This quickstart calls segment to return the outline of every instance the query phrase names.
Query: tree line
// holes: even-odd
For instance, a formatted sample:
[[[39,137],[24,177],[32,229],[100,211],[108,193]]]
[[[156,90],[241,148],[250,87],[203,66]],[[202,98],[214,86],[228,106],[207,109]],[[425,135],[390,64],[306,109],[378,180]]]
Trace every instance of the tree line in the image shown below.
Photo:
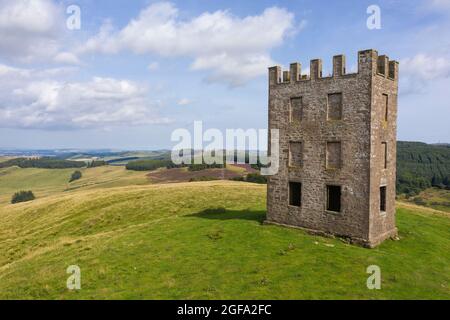
[[[208,169],[217,168],[224,168],[227,166],[224,164],[210,164],[212,165],[204,164],[181,164],[179,165],[174,163],[170,160],[164,160],[147,159],[143,160],[139,160],[131,161],[126,164],[126,169],[136,171],[152,171],[161,168],[165,168],[170,169],[187,167],[189,171],[200,171]]]
[[[86,167],[86,164],[84,162],[67,160],[60,159],[47,157],[41,158],[17,158],[8,160],[4,162],[0,163],[0,168],[5,168],[15,166],[22,168],[34,168],[55,169],[78,168]]]
[[[450,189],[450,145],[433,145],[417,142],[403,142],[399,141],[397,145],[397,193],[400,194],[414,195],[427,188],[432,187],[436,187]]]

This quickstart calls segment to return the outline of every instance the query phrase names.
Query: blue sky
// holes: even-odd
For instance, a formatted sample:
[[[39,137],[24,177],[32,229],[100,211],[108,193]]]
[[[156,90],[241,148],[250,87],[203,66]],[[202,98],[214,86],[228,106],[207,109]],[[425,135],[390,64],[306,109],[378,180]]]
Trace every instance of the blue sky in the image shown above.
[[[331,69],[332,55],[344,53],[347,58],[347,70],[355,68],[357,51],[372,48],[400,62],[400,86],[398,140],[433,142],[450,142],[450,29],[450,0],[380,1],[213,1],[209,0],[187,1],[103,1],[0,0],[0,148],[78,148],[155,149],[171,147],[170,136],[173,130],[179,128],[191,129],[194,121],[203,121],[205,128],[267,128],[267,67],[276,63],[285,67],[297,60],[307,70],[310,59],[323,58],[325,74]],[[373,3],[381,8],[381,29],[369,30],[366,24],[369,14],[365,11]],[[66,25],[68,5],[76,5],[80,7],[81,29],[69,30]]]

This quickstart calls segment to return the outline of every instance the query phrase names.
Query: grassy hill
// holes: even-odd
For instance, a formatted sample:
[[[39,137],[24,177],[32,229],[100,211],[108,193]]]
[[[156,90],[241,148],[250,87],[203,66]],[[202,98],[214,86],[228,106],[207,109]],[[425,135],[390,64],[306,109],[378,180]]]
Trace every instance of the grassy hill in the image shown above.
[[[443,212],[402,204],[397,211],[401,241],[386,241],[378,248],[371,250],[349,245],[338,240],[308,235],[302,231],[261,224],[265,216],[265,186],[230,181],[113,187],[115,183],[124,183],[122,173],[113,171],[105,174],[120,175],[109,182],[95,184],[95,174],[91,179],[92,184],[65,192],[59,186],[59,177],[54,177],[55,194],[27,203],[13,205],[0,203],[0,299],[26,298],[31,299],[254,299],[334,299],[375,299],[450,298],[450,217]],[[366,288],[366,267],[374,264],[382,267],[382,290],[371,291]],[[81,291],[69,292],[66,288],[66,270],[69,265],[78,265],[81,269]],[[88,183],[83,179],[76,183]]]
[[[8,203],[15,192],[22,190],[32,190],[39,199],[60,192],[67,192],[79,189],[87,189],[101,186],[106,187],[133,185],[139,185],[149,183],[145,172],[139,172],[127,171],[124,167],[102,166],[104,167],[73,169],[51,169],[29,168],[24,169],[17,167],[11,167],[0,169],[0,205]],[[83,178],[69,184],[70,175],[76,170],[82,171]]]

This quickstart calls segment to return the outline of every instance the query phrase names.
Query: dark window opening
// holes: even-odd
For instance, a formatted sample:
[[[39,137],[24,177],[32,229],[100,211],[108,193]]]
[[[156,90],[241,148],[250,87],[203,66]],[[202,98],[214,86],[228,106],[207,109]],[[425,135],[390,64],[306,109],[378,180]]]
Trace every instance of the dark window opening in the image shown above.
[[[341,212],[341,187],[339,186],[327,186],[327,211],[337,212]]]
[[[297,182],[290,182],[289,185],[289,203],[291,206],[295,206],[300,207],[301,205],[301,194],[302,184]]]
[[[386,186],[382,186],[384,187],[380,187],[380,210],[381,212],[385,212],[386,210]]]
[[[384,169],[387,169],[387,152],[388,152],[387,148],[387,144],[386,142],[382,142],[382,157],[383,165]]]
[[[389,99],[387,94],[383,94],[383,111],[384,121],[386,121],[387,123],[388,119]]]

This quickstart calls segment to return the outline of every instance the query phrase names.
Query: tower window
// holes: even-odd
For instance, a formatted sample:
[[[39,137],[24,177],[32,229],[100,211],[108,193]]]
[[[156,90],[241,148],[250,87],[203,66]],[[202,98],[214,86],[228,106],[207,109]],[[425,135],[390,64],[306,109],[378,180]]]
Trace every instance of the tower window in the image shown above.
[[[300,207],[301,206],[302,190],[302,184],[297,182],[290,182],[289,185],[289,204],[292,206]]]
[[[328,120],[341,120],[342,118],[342,93],[334,93],[328,95],[328,97],[327,116]]]
[[[384,121],[388,121],[388,113],[389,99],[387,94],[383,94],[383,107],[382,114],[384,118]]]
[[[382,212],[386,212],[386,186],[382,186],[381,188],[380,186],[380,211]]]
[[[302,159],[303,149],[302,142],[290,142],[289,145],[289,166],[302,166]]]
[[[327,142],[326,157],[326,168],[329,169],[337,169],[341,167],[341,142]]]
[[[302,120],[303,116],[303,101],[302,97],[298,97],[296,98],[291,98],[290,103],[290,122],[298,122]]]
[[[387,144],[386,142],[382,142],[381,147],[381,151],[382,153],[381,158],[383,162],[383,168],[386,169],[387,169]]]
[[[334,186],[328,185],[327,188],[327,211],[336,212],[341,212],[341,186]]]

